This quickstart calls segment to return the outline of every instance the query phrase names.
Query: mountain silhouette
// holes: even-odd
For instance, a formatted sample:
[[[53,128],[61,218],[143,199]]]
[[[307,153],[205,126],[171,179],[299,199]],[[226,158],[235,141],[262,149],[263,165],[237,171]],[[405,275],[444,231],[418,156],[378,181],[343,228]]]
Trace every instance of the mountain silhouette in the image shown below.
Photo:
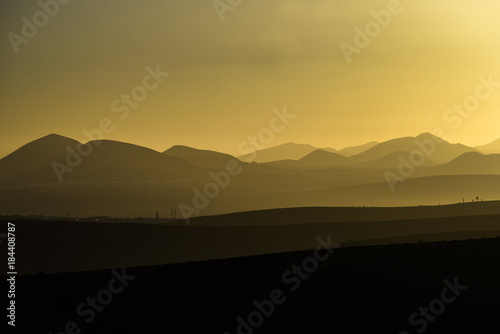
[[[66,146],[76,150],[81,143],[75,140],[55,134],[51,134],[37,139],[26,144],[0,160],[0,184],[11,183],[23,183],[31,181],[36,182],[52,182],[57,180],[51,166],[52,162],[59,160],[67,155]]]
[[[346,167],[354,169],[356,168],[369,169],[384,169],[391,170],[396,168],[400,165],[402,160],[408,160],[409,156],[408,152],[401,151],[397,151],[391,153],[387,155],[373,160],[362,162],[358,162],[357,163],[358,159],[354,157],[350,160],[351,164],[347,165]],[[437,163],[426,157],[422,164],[418,166],[421,168],[424,167],[434,166],[438,164]]]
[[[113,180],[130,180],[134,181],[147,180],[158,180],[171,179],[181,175],[196,175],[204,170],[178,157],[169,156],[148,148],[132,144],[109,140],[103,140],[99,142],[92,141],[84,145],[87,148],[92,146],[92,152],[88,157],[83,157],[80,165],[74,169],[71,177],[76,179]]]
[[[314,151],[302,158],[297,161],[301,166],[312,166],[316,167],[335,166],[346,164],[351,160],[348,157],[335,153],[330,152],[320,149]]]
[[[374,160],[398,151],[412,153],[410,152],[418,151],[431,160],[437,163],[445,163],[467,152],[478,152],[475,148],[470,147],[460,144],[451,144],[444,140],[429,133],[424,133],[416,137],[406,137],[394,139],[380,143],[365,151],[352,157],[359,162]],[[422,148],[424,144],[428,144],[430,149]]]
[[[353,164],[366,162],[376,160],[390,155],[396,152],[406,152],[407,157],[411,152],[418,152],[428,160],[427,165],[434,163],[446,163],[463,154],[469,152],[480,152],[476,149],[462,144],[452,144],[429,133],[423,133],[416,137],[405,137],[393,139],[381,143],[373,142],[358,146],[349,147],[339,151],[332,149],[319,149],[325,152],[335,153],[341,156],[350,157],[352,160],[343,160],[339,157],[330,156],[328,159],[325,153],[317,153],[322,154],[323,164],[318,160],[319,166],[333,166],[345,164]],[[318,149],[311,145],[287,143],[282,145],[258,151],[255,154],[255,161],[260,162],[272,162],[274,166],[280,166],[293,167],[299,164],[290,163],[288,160],[300,160]],[[305,162],[305,166],[311,166],[315,164],[307,158]],[[244,160],[251,157],[250,154],[238,158]]]
[[[6,157],[0,160],[0,184],[18,184],[60,182],[54,169],[54,164],[67,167],[72,171],[62,174],[64,180],[126,180],[135,181],[144,179],[159,180],[176,175],[189,173],[193,174],[200,173],[200,168],[178,158],[165,155],[151,149],[131,144],[108,140],[94,141],[82,144],[72,139],[53,134],[30,142]]]
[[[346,156],[351,156],[359,154],[375,146],[376,145],[380,143],[378,142],[372,141],[370,142],[362,145],[347,147],[340,150],[339,153]]]
[[[487,200],[500,199],[500,154],[484,155],[464,145],[441,142],[435,144],[435,151],[419,166],[414,166],[414,171],[401,177],[395,184],[396,191],[392,192],[387,182],[386,171],[399,176],[401,160],[410,161],[411,152],[417,148],[415,141],[436,140],[426,133],[417,137],[401,138],[378,144],[360,154],[349,157],[317,148],[297,160],[282,160],[269,163],[242,162],[227,154],[181,146],[175,146],[162,153],[142,146],[110,140],[94,141],[82,144],[72,139],[56,135],[51,135],[32,141],[0,160],[0,214],[22,213],[26,214],[72,212],[79,215],[105,215],[140,216],[149,211],[186,204],[203,203],[203,214],[210,214],[284,207],[309,206],[348,206],[371,205],[384,206],[453,203],[478,196]],[[234,161],[242,171],[230,177],[224,170],[228,161]],[[54,163],[70,167],[71,171],[61,174],[64,182],[60,182],[53,167]],[[442,161],[450,159],[443,164],[433,160],[437,157]],[[305,146],[292,144],[289,148]]]
[[[475,148],[481,152],[487,154],[500,154],[500,138],[488,144],[480,146],[476,146]]]
[[[176,145],[163,152],[163,154],[182,159],[194,165],[205,168],[225,170],[229,162],[237,163],[245,173],[269,173],[273,174],[286,173],[287,171],[273,166],[255,163],[256,162],[249,163],[242,161],[231,155],[219,152],[208,150],[201,150],[186,146],[180,145]]]
[[[261,163],[266,162],[270,162],[284,160],[298,160],[304,157],[308,154],[318,149],[312,145],[304,144],[298,144],[290,142],[277,146],[256,151],[254,155],[254,153],[252,153],[237,157],[242,161],[251,162],[248,160],[254,157],[253,161]],[[327,150],[331,152],[338,152],[332,148],[326,148],[322,150]]]
[[[448,175],[491,174],[493,175],[500,174],[500,154],[484,155],[478,152],[468,152],[445,164],[418,170],[418,175]]]
[[[354,156],[348,157],[318,149],[319,150],[314,151],[303,158],[298,160],[284,160],[267,163],[270,165],[278,167],[300,169],[317,169],[332,168],[355,169],[397,169],[401,163],[401,159],[405,159],[408,160],[410,152],[399,151],[393,152],[385,156],[371,160],[365,161]],[[427,157],[419,167],[426,167],[438,165]]]
[[[180,145],[176,145],[163,152],[166,155],[180,158],[198,166],[212,168],[225,168],[225,167],[229,161],[238,161],[238,159],[228,154],[207,150],[200,150],[186,146]]]

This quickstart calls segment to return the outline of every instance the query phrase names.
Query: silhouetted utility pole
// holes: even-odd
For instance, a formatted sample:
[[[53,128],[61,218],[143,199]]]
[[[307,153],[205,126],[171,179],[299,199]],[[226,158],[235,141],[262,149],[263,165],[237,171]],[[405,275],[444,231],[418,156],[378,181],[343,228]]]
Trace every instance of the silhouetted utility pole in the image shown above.
[[[160,212],[156,211],[156,219],[159,219],[159,213]]]

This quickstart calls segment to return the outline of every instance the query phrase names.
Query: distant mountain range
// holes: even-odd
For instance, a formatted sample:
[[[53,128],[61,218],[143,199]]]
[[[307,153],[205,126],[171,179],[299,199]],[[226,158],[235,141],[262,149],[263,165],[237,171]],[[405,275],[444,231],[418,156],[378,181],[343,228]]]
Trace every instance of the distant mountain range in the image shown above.
[[[351,156],[356,155],[365,151],[379,144],[378,142],[373,141],[368,143],[361,145],[349,147],[344,148],[339,151],[339,153],[345,156]]]
[[[195,209],[190,214],[211,214],[250,210],[300,206],[423,205],[442,203],[453,203],[478,197],[490,200],[500,199],[500,154],[487,154],[495,151],[499,141],[475,148],[459,144],[452,144],[427,133],[415,137],[399,138],[380,143],[374,142],[337,151],[333,149],[320,149],[313,146],[290,143],[255,152],[255,161],[245,161],[249,156],[237,158],[228,154],[178,145],[161,152],[131,144],[109,140],[93,141],[83,144],[75,140],[54,134],[32,141],[0,160],[0,214],[93,215],[128,216],[144,216],[149,212],[161,211],[164,215],[175,207],[180,217],[182,209],[178,206],[183,203]],[[395,193],[389,188],[387,175],[396,176]]]
[[[297,160],[318,149],[312,145],[304,144],[286,143],[281,145],[273,147],[260,150],[257,151],[258,154],[254,157],[254,154],[248,154],[238,157],[242,161],[248,161],[250,160],[261,163],[266,162],[289,159],[293,160]],[[332,148],[325,148],[324,150],[335,153],[339,151]]]
[[[64,180],[117,180],[128,181],[161,180],[176,176],[181,170],[183,175],[187,173],[199,172],[199,168],[182,159],[162,154],[151,149],[131,144],[108,140],[94,141],[83,144],[68,138],[52,134],[29,143],[0,160],[0,184],[33,184],[59,182],[54,167],[58,167]]]
[[[287,143],[273,147],[260,150],[257,151],[257,155],[249,154],[237,157],[243,161],[248,161],[248,159],[253,158],[253,161],[261,163],[268,162],[272,162],[282,160],[298,160],[315,151],[320,150],[332,153],[337,153],[346,157],[353,156],[371,148],[380,143],[376,142],[370,142],[365,144],[357,146],[347,147],[340,150],[337,150],[333,148],[318,148],[311,145],[305,144]]]
[[[472,147],[460,144],[452,144],[445,141],[428,133],[424,133],[416,137],[406,137],[393,139],[380,143],[376,142],[372,142],[362,145],[345,148],[340,150],[336,150],[331,148],[318,148],[308,145],[289,143],[266,149],[256,151],[255,162],[274,162],[290,160],[294,160],[298,161],[309,155],[310,156],[301,162],[307,165],[315,165],[314,159],[318,159],[318,166],[332,166],[346,164],[351,164],[371,161],[387,156],[396,152],[412,152],[416,150],[422,150],[421,145],[425,148],[430,139],[436,146],[436,150],[426,156],[431,162],[442,163],[448,162],[462,154],[469,152],[479,152],[487,154],[500,153],[500,139],[484,146]],[[250,154],[238,157],[244,161],[253,155]],[[329,155],[319,152],[313,153],[318,150],[328,152],[333,154]],[[343,159],[340,157],[349,157],[353,159]]]
[[[328,152],[324,150],[318,149],[297,160],[285,160],[270,162],[271,165],[283,167],[294,167],[299,168],[310,167],[317,168],[345,166],[364,168],[390,168],[395,165],[399,164],[399,156],[408,156],[414,152],[419,152],[424,159],[422,163],[418,167],[434,165],[438,163],[446,163],[463,154],[471,152],[479,152],[477,149],[460,144],[451,144],[428,133],[424,133],[416,137],[407,137],[390,140],[382,143],[372,143],[363,146],[365,150],[357,148],[358,154],[347,156],[341,154],[342,150],[338,153]],[[256,154],[259,155],[260,151]]]

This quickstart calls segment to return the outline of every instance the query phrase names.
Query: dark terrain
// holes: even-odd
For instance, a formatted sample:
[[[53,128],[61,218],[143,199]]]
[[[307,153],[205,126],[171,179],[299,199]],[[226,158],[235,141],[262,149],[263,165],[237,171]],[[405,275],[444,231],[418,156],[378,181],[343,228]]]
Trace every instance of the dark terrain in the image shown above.
[[[487,239],[345,248],[338,249],[307,279],[301,281],[301,286],[294,292],[281,279],[282,274],[294,264],[299,265],[314,252],[306,251],[127,269],[126,274],[136,276],[122,292],[114,296],[112,301],[88,326],[76,312],[77,306],[106,287],[113,276],[110,270],[59,274],[41,274],[18,277],[17,315],[18,329],[25,333],[60,333],[69,321],[75,321],[84,333],[237,333],[237,317],[246,318],[255,308],[251,302],[266,300],[274,289],[282,290],[287,300],[276,307],[274,312],[254,333],[399,333],[405,330],[416,333],[407,321],[410,315],[440,296],[446,278],[452,282],[456,276],[460,285],[466,285],[467,289],[428,326],[426,333],[498,333],[500,328],[498,317],[500,309],[500,238]]]

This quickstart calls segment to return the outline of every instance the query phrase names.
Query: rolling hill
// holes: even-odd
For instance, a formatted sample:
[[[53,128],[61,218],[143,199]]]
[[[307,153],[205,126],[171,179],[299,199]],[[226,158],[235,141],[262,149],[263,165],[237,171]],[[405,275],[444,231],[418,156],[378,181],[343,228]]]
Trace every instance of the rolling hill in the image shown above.
[[[451,144],[429,133],[425,133],[415,137],[407,137],[394,139],[378,144],[371,148],[359,154],[351,157],[358,162],[364,162],[377,159],[398,151],[407,152],[419,151],[421,152],[432,161],[439,163],[445,163],[467,152],[477,152],[477,149],[460,144]]]
[[[500,138],[488,144],[480,146],[477,146],[474,148],[486,154],[500,154]]]
[[[364,161],[353,156],[348,157],[318,149],[319,150],[314,151],[303,158],[298,160],[284,160],[271,162],[267,165],[278,167],[304,170],[307,169],[326,169],[324,168],[337,169],[341,168],[344,169],[356,170],[363,169],[367,170],[372,169],[379,169],[392,170],[397,169],[401,162],[401,158],[407,160],[410,154],[409,152],[399,151],[393,152],[385,156],[372,160]],[[438,165],[427,157],[419,167],[426,167]]]
[[[168,156],[179,158],[199,167],[216,170],[225,170],[230,162],[235,163],[242,168],[242,173],[258,173],[281,174],[287,174],[288,170],[264,164],[259,164],[255,162],[249,163],[241,161],[237,158],[228,154],[207,150],[200,150],[186,146],[176,145],[162,153]]]
[[[283,160],[298,160],[302,158],[308,154],[318,149],[311,145],[305,144],[287,143],[281,145],[261,150],[255,151],[255,157],[253,153],[252,153],[237,157],[242,161],[249,162],[253,161],[261,163],[268,162]],[[325,148],[323,150],[334,152],[338,152],[334,149],[330,148]]]
[[[318,167],[335,166],[347,164],[350,160],[349,158],[339,154],[326,151],[319,149],[314,151],[302,158],[297,161],[297,164],[301,166]]]
[[[75,150],[83,144],[75,140],[55,134],[51,134],[28,143],[0,160],[0,184],[7,184],[33,182],[53,182],[57,180],[51,166],[52,163],[61,159],[67,155],[67,148]]]
[[[356,157],[351,160],[351,164],[345,166],[352,169],[376,169],[393,170],[397,168],[400,164],[402,159],[408,159],[410,153],[402,151],[397,151],[387,155],[373,160],[362,162],[355,162],[357,161]],[[420,168],[432,166],[438,165],[428,157],[423,162],[419,167]]]
[[[50,135],[28,143],[8,156],[0,160],[0,184],[30,184],[55,183],[59,182],[54,165],[59,172],[63,182],[75,180],[83,181],[112,180],[130,181],[134,182],[142,180],[162,180],[176,178],[181,175],[192,176],[200,173],[204,170],[176,157],[171,157],[145,147],[110,140],[94,141],[85,144],[57,135]]]
[[[167,222],[150,221],[152,223],[127,222],[17,221],[17,228],[27,242],[17,255],[22,264],[21,274],[30,274],[42,271],[49,273],[91,270],[195,261],[313,249],[317,246],[317,238],[331,235],[331,242],[337,244],[369,242],[379,244],[434,239],[438,233],[441,238],[467,239],[479,235],[500,236],[498,205],[494,202],[462,204],[440,208],[432,207],[401,208],[395,216],[391,217],[384,208],[350,208],[352,216],[362,218],[358,220],[336,218],[338,208],[302,208],[239,213],[225,216],[202,217],[193,219],[193,225],[177,225]],[[478,214],[481,206],[489,207],[491,214]],[[369,213],[382,213],[372,220]],[[411,217],[412,212],[418,218]]]
[[[231,155],[179,146],[167,150],[166,154],[136,145],[107,140],[85,144],[60,136],[52,135],[33,141],[0,160],[0,214],[33,214],[60,215],[69,212],[75,215],[143,216],[152,211],[168,212],[182,203],[192,205],[202,203],[201,215],[286,207],[319,206],[395,206],[453,203],[478,196],[487,200],[500,199],[500,155],[485,155],[475,152],[466,153],[445,164],[437,165],[429,161],[417,168],[408,178],[394,184],[396,191],[392,192],[386,181],[386,170],[397,174],[400,156],[407,157],[408,152],[396,151],[370,161],[359,161],[359,156],[375,149],[377,154],[384,151],[384,142],[356,156],[348,157],[318,149],[298,160],[285,160],[268,164],[238,162],[243,171],[225,181],[222,170],[228,160],[237,161]],[[449,156],[470,148],[444,143],[440,150],[440,157]],[[52,166],[54,162],[67,165],[69,160],[71,171],[63,174],[64,182],[60,183]],[[67,148],[85,153],[81,160],[73,155],[67,162]],[[400,147],[402,143],[414,142],[414,138],[396,140],[391,146]]]
[[[347,147],[340,150],[339,153],[345,156],[351,156],[359,154],[379,144],[379,142],[372,141],[372,142],[367,143],[362,145]]]
[[[390,168],[392,164],[390,161],[394,160],[394,166],[396,169],[399,164],[399,155],[403,155],[406,160],[414,152],[418,151],[420,155],[426,157],[425,162],[420,166],[429,166],[446,163],[465,153],[472,152],[478,152],[477,149],[460,144],[451,144],[435,136],[428,133],[424,133],[416,137],[406,137],[394,139],[380,143],[372,142],[359,146],[350,147],[339,151],[328,149],[316,149],[309,145],[305,147],[294,144],[287,144],[272,148],[256,152],[256,161],[267,162],[273,166],[291,168],[304,168],[311,167],[318,168],[351,165],[357,164],[359,168],[365,163],[373,161],[378,161],[373,163],[373,168]],[[372,168],[371,164],[365,164],[365,168]],[[294,155],[291,151],[296,150]]]
[[[238,159],[228,154],[207,150],[200,150],[186,146],[180,145],[176,145],[167,150],[163,152],[166,155],[174,157],[180,158],[200,167],[215,168],[225,168],[228,162],[236,160],[237,161]]]
[[[494,154],[486,155],[476,152],[463,153],[464,154],[445,164],[437,166],[425,168],[417,169],[416,173],[420,176],[423,175],[468,175],[473,174],[477,175],[484,174],[491,174],[493,175],[500,174],[500,154]]]
[[[83,158],[81,164],[71,173],[70,178],[81,180],[109,180],[132,181],[134,182],[146,180],[173,180],[180,177],[195,176],[205,172],[202,168],[185,161],[177,157],[168,156],[148,148],[126,143],[108,140],[103,140],[96,146],[94,141],[85,144],[86,147],[93,146],[92,153],[87,157]]]

